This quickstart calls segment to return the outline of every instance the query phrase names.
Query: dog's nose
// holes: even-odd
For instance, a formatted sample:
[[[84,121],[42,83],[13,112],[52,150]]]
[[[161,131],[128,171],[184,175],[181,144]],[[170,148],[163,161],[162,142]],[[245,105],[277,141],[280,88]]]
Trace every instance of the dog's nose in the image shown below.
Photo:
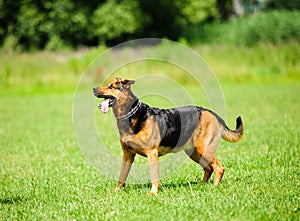
[[[98,87],[94,87],[96,88],[93,88],[93,91],[94,95],[98,95],[99,94],[98,91]]]

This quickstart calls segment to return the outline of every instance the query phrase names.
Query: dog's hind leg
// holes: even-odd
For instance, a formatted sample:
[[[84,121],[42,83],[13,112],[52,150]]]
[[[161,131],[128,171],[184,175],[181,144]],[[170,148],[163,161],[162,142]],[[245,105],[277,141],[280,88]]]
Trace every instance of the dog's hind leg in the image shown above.
[[[202,182],[207,182],[213,171],[215,175],[214,184],[216,186],[218,185],[222,178],[224,173],[224,169],[217,159],[215,155],[217,149],[216,146],[218,145],[212,145],[214,146],[209,145],[204,151],[200,160],[200,165],[204,168],[205,172]]]
[[[206,141],[201,144],[205,143],[204,145],[196,146],[196,150],[200,155],[201,153],[200,165],[204,168],[205,172],[204,179],[203,177],[203,182],[207,182],[210,177],[212,172],[215,174],[214,185],[217,186],[221,180],[224,173],[224,169],[220,163],[218,161],[216,157],[216,152],[218,148],[221,137],[220,134],[217,133],[212,136],[208,136],[206,137]],[[199,145],[202,142],[198,142]]]
[[[208,181],[211,177],[211,176],[214,171],[213,167],[209,164],[208,164],[206,160],[202,157],[200,160],[200,164],[204,170],[204,171],[205,172],[202,180],[202,184],[203,183],[209,182]]]
[[[204,176],[202,180],[202,183],[206,183],[210,178],[214,171],[215,175],[214,185],[218,185],[223,175],[224,171],[223,167],[221,165],[217,160],[215,156],[220,140],[220,136],[216,135],[209,135],[210,133],[209,133],[202,137],[206,138],[204,139],[198,136],[194,143],[195,148],[194,148],[192,152],[190,151],[187,153],[190,157],[192,159],[196,162],[200,164],[204,170]]]
[[[213,169],[206,160],[203,159],[201,155],[197,152],[195,148],[193,149],[185,150],[186,154],[195,162],[201,166],[204,170],[204,176],[201,182],[202,183],[206,183],[210,178],[213,172]]]
[[[221,136],[218,134],[211,139],[209,143],[204,150],[203,155],[203,160],[206,159],[208,164],[207,166],[210,166],[215,175],[214,184],[216,186],[218,185],[222,178],[224,173],[224,169],[217,159],[216,156],[216,152],[218,148],[220,142]]]
[[[217,159],[214,157],[215,158],[211,161],[210,166],[212,167],[215,174],[215,176],[214,185],[217,186],[220,182],[224,174],[224,169]]]
[[[127,145],[121,142],[122,147],[123,151],[123,155],[122,164],[121,170],[118,183],[116,189],[117,190],[118,190],[125,186],[126,180],[130,171],[132,165],[136,154],[133,152],[129,150]]]

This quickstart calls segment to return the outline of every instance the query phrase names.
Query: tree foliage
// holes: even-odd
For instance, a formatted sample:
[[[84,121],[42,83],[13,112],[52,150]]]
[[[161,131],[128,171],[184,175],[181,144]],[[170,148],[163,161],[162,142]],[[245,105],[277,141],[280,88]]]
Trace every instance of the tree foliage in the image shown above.
[[[143,0],[139,1],[135,0],[104,0],[100,1],[94,0],[79,1],[73,0],[0,0],[0,44],[13,48],[19,46],[23,49],[27,50],[36,49],[57,49],[69,47],[71,48],[83,45],[91,46],[101,43],[116,43],[124,41],[134,37],[167,37],[176,41],[180,36],[183,25],[196,24],[202,22],[210,18],[217,17],[216,4],[215,0],[202,1],[184,0]]]
[[[197,1],[193,0],[177,0],[176,2],[176,6],[177,6],[180,13],[187,23],[194,24],[200,23],[206,20],[206,19],[216,17],[217,15],[216,0]]]
[[[125,34],[133,34],[141,29],[146,20],[145,16],[143,16],[139,7],[138,2],[130,0],[126,0],[118,3],[114,0],[109,0],[102,5],[99,5],[93,14],[92,19],[92,25],[94,30],[94,34],[99,37],[100,41],[103,42],[117,38]]]
[[[200,1],[188,0],[90,0],[81,1],[75,0],[0,0],[0,45],[5,48],[25,50],[46,49],[53,50],[67,48],[74,48],[80,46],[93,46],[102,43],[110,45],[125,41],[133,38],[152,37],[166,37],[172,40],[178,40],[184,33],[187,27],[198,26],[208,21],[219,20],[227,20],[232,10],[232,0],[202,0]],[[293,0],[268,0],[265,8],[284,8],[286,9],[299,8],[299,1]]]

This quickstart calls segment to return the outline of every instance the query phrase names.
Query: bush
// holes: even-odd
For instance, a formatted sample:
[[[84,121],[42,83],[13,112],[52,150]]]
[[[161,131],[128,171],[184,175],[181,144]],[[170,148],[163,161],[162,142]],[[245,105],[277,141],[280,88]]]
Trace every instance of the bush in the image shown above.
[[[252,46],[258,43],[267,43],[278,44],[290,41],[295,41],[300,42],[300,11],[269,11],[271,12],[257,13],[225,23],[215,23],[194,27],[191,31],[188,39],[194,42],[217,43],[234,44],[241,45]]]
[[[229,41],[232,41],[238,44],[246,45],[250,46],[255,44],[258,42],[269,42],[275,44],[282,43],[291,40],[296,40],[300,41],[300,12],[293,11],[295,12],[271,11],[273,12],[264,13],[252,16],[244,20],[240,20],[236,22],[236,32]]]

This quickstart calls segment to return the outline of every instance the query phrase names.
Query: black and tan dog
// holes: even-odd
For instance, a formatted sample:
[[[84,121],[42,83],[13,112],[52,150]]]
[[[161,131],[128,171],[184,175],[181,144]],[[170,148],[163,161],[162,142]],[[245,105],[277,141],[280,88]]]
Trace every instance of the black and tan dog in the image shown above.
[[[124,187],[128,175],[136,154],[147,157],[150,165],[151,178],[152,186],[150,194],[157,194],[160,185],[159,178],[158,157],[168,153],[175,153],[184,149],[191,159],[202,166],[205,172],[202,182],[204,183],[208,181],[214,171],[215,174],[214,185],[218,185],[224,173],[224,169],[216,158],[215,153],[221,139],[222,138],[230,142],[236,142],[240,140],[243,134],[243,124],[240,116],[236,120],[236,130],[230,130],[219,116],[210,110],[196,106],[190,106],[168,109],[153,108],[141,102],[132,92],[130,86],[135,82],[132,80],[123,80],[118,78],[106,87],[98,87],[93,89],[94,95],[99,98],[104,98],[104,101],[98,106],[103,112],[107,112],[111,106],[117,122],[123,154],[122,166],[116,190]]]

